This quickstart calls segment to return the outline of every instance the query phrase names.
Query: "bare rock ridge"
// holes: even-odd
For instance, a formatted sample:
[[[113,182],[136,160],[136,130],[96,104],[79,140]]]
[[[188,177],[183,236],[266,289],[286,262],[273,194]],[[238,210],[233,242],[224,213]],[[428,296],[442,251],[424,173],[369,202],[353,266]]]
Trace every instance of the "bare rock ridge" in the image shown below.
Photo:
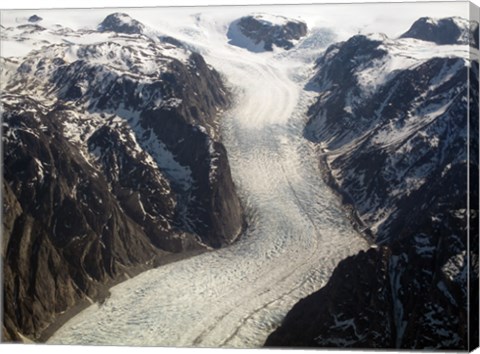
[[[28,22],[30,22],[34,23],[42,21],[43,19],[37,15],[33,14],[35,15],[33,15],[28,18]]]
[[[451,44],[458,44],[471,45],[476,48],[478,48],[479,42],[479,26],[478,22],[472,21],[457,17],[444,18],[440,19],[435,19],[427,17],[422,17],[414,23],[408,31],[401,36],[401,38],[414,38],[422,40],[429,41],[442,45]]]
[[[231,178],[227,154],[219,135],[217,120],[229,103],[229,95],[218,73],[206,64],[202,56],[160,39],[144,36],[143,25],[123,14],[111,14],[102,22],[98,36],[106,30],[105,39],[91,44],[55,43],[47,45],[10,64],[6,84],[2,89],[4,166],[3,199],[3,228],[4,315],[3,340],[20,340],[21,336],[36,340],[60,314],[84,302],[104,299],[108,286],[129,276],[193,252],[203,251],[228,245],[236,239],[244,227],[243,211]],[[61,36],[77,35],[73,32],[62,32]]]
[[[255,14],[243,17],[233,22],[230,26],[228,34],[231,44],[243,47],[253,51],[272,51],[274,46],[287,50],[293,48],[296,42],[307,34],[307,27],[305,23],[299,20],[289,19],[282,16],[275,16],[264,14]],[[243,43],[240,37],[245,37],[253,42],[253,46]]]
[[[380,35],[351,37],[348,41],[331,46],[318,61],[318,71],[313,80],[319,91],[317,102],[310,109],[310,119],[305,129],[305,136],[320,145],[322,166],[330,171],[330,183],[340,192],[346,202],[352,205],[364,227],[375,239],[378,246],[342,261],[325,287],[297,303],[287,315],[282,324],[266,341],[266,346],[306,346],[421,349],[473,349],[478,341],[478,305],[468,302],[469,295],[478,300],[478,286],[468,287],[468,282],[478,284],[478,205],[478,134],[468,135],[468,130],[478,131],[478,61],[469,62],[468,53],[460,40],[450,53],[448,47],[407,38],[392,40]],[[414,56],[419,47],[436,45],[437,56],[429,59]],[[414,38],[431,38],[431,32],[414,25],[418,32]],[[437,23],[454,23],[459,19],[444,19]],[[467,174],[472,182],[467,186]],[[473,317],[468,320],[469,308]],[[472,46],[478,45],[471,39]]]
[[[144,25],[138,21],[132,18],[128,14],[122,13],[114,13],[107,16],[98,27],[99,32],[108,32],[108,31],[120,33],[131,34],[142,34],[145,29]]]

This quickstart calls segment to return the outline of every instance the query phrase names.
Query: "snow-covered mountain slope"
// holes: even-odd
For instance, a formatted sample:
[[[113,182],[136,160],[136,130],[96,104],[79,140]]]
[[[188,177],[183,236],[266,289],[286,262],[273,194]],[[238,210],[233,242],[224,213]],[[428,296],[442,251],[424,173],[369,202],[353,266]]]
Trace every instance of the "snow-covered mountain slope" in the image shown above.
[[[273,51],[274,47],[290,50],[299,40],[307,34],[307,25],[302,21],[291,19],[281,16],[275,16],[261,13],[257,13],[243,17],[231,23],[227,34],[230,44],[245,48],[254,52]]]
[[[322,165],[331,173],[327,178],[353,209],[362,228],[383,247],[349,258],[341,263],[325,288],[298,303],[287,316],[281,328],[269,338],[266,345],[413,348],[469,348],[468,310],[468,274],[478,283],[478,272],[468,272],[468,259],[478,260],[478,248],[468,246],[478,238],[478,229],[469,229],[469,223],[478,223],[478,206],[469,211],[467,202],[468,198],[478,199],[478,183],[467,185],[468,173],[478,181],[478,61],[469,60],[472,54],[478,57],[478,51],[465,45],[442,45],[406,38],[391,40],[382,35],[352,37],[348,41],[331,46],[317,62],[318,71],[312,82],[318,89],[318,100],[310,109],[310,120],[305,129],[306,137],[318,144]],[[348,279],[359,279],[352,285]]]
[[[17,338],[19,334],[35,339],[57,315],[87,297],[102,298],[101,289],[104,285],[166,261],[170,253],[217,248],[229,244],[238,237],[244,225],[242,208],[232,181],[226,151],[219,139],[218,114],[229,105],[229,97],[219,74],[206,64],[202,56],[154,36],[150,37],[113,26],[117,17],[125,23],[139,25],[124,14],[112,14],[101,23],[102,33],[91,30],[57,33],[49,28],[47,38],[37,43],[36,30],[25,34],[23,24],[5,32],[8,41],[29,41],[32,50],[24,56],[2,58],[2,69],[6,79],[2,83],[4,170],[4,223],[7,231],[3,234],[4,278],[6,304],[16,304],[5,308],[7,338]],[[53,43],[44,42],[52,36]]]
[[[138,21],[132,18],[128,14],[122,13],[114,13],[109,15],[100,23],[98,27],[98,31],[103,32],[111,32],[131,34],[143,34],[145,30],[145,26]]]
[[[479,22],[458,17],[454,17],[437,19],[426,17],[422,17],[414,23],[410,29],[401,36],[403,38],[414,38],[432,42],[443,45],[448,44],[457,44],[470,45],[475,48],[478,48],[479,44]]]
[[[429,183],[429,179],[446,173],[457,164],[463,164],[466,159],[466,101],[469,58],[470,52],[467,46],[439,46],[421,41],[406,39],[393,40],[376,36],[355,36],[347,42],[330,47],[318,63],[319,71],[313,80],[320,88],[320,97],[310,110],[311,118],[305,130],[306,137],[323,147],[324,158],[341,188],[355,199],[355,206],[362,219],[375,235],[380,243],[385,242],[392,233],[391,222],[398,217],[398,201],[408,197],[414,199],[413,193]],[[464,145],[462,152],[453,147]]]

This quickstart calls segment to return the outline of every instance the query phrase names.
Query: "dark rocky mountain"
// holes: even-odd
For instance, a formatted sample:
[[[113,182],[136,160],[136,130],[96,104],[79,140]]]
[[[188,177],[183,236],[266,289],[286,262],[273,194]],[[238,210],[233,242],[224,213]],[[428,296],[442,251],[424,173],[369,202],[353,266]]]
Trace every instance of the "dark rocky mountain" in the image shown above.
[[[39,17],[39,16],[35,14],[33,15],[28,18],[28,22],[30,22],[35,23],[43,20],[43,18]]]
[[[3,191],[3,249],[4,340],[38,339],[59,315],[89,301],[102,300],[106,295],[108,286],[136,273],[188,255],[228,245],[238,237],[244,225],[243,212],[231,178],[227,154],[220,140],[217,124],[219,113],[229,105],[229,96],[218,73],[206,64],[202,56],[168,42],[138,34],[125,34],[128,29],[120,25],[116,34],[109,33],[105,40],[87,44],[48,44],[18,60],[8,60],[7,81],[2,89],[4,170]],[[111,31],[114,21],[103,21],[101,28]]]
[[[267,339],[266,346],[312,346],[335,347],[469,349],[478,342],[478,311],[468,305],[468,275],[472,284],[478,284],[478,270],[472,271],[478,264],[478,229],[469,225],[478,225],[478,134],[469,135],[468,130],[478,132],[478,63],[468,61],[468,51],[459,46],[451,48],[434,45],[432,58],[416,57],[415,53],[429,49],[430,44],[407,39],[392,40],[378,36],[356,36],[343,43],[332,45],[318,61],[318,72],[311,84],[319,90],[318,100],[310,109],[310,119],[305,130],[305,136],[318,144],[322,167],[330,172],[327,181],[353,209],[357,220],[364,232],[374,238],[379,246],[342,261],[325,287],[301,301],[289,312],[281,326]],[[478,287],[472,287],[470,296],[478,296]],[[469,308],[474,314],[468,321]],[[476,202],[467,204],[468,197]],[[472,178],[467,186],[467,174]]]
[[[246,37],[263,50],[269,51],[273,51],[273,45],[287,50],[293,48],[295,42],[303,37],[307,34],[307,27],[305,23],[297,20],[290,19],[280,16],[275,16],[263,14],[257,14],[243,17],[233,22],[230,26],[228,35],[230,39],[230,43],[235,45],[244,46],[240,44],[237,31],[242,35]]]
[[[132,34],[142,34],[145,29],[144,25],[138,21],[132,18],[128,14],[122,13],[114,13],[107,16],[98,27],[99,32],[106,32],[110,31],[119,33]]]
[[[46,30],[47,29],[37,24],[24,24],[22,25],[17,26],[17,29],[22,30],[23,33],[25,34],[29,34],[41,32]]]
[[[458,44],[471,45],[478,48],[479,42],[479,26],[478,22],[471,21],[457,17],[444,18],[440,19],[435,19],[428,17],[422,17],[413,24],[410,29],[401,36],[401,38],[413,38],[433,42],[440,45],[453,44]]]

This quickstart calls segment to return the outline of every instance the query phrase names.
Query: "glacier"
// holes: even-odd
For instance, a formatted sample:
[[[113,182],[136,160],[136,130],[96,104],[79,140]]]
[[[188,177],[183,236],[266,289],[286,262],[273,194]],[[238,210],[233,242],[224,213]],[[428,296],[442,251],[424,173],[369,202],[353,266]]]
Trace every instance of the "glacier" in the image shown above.
[[[221,131],[229,156],[233,176],[248,215],[248,228],[236,243],[226,248],[206,253],[145,272],[112,288],[110,297],[101,304],[95,303],[71,319],[50,338],[48,343],[63,344],[223,347],[259,347],[282,320],[286,313],[298,300],[323,286],[340,260],[369,247],[367,241],[353,228],[336,195],[322,182],[315,145],[302,136],[308,106],[312,103],[315,93],[304,88],[313,71],[312,53],[319,53],[328,43],[314,42],[318,47],[299,45],[287,53],[279,49],[266,53],[253,53],[243,48],[227,44],[228,18],[218,19],[207,13],[193,15],[186,21],[157,24],[158,33],[172,35],[201,53],[211,65],[223,75],[235,98],[234,106],[223,114]]]

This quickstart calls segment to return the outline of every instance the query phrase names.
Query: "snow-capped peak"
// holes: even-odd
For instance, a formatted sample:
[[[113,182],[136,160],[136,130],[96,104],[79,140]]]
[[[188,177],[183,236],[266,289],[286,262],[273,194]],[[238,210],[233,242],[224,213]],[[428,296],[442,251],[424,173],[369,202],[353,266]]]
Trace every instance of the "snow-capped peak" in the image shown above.
[[[237,46],[246,48],[251,51],[258,52],[265,51],[273,51],[273,44],[278,48],[291,49],[296,44],[298,40],[307,34],[307,27],[305,23],[297,20],[291,19],[281,16],[259,13],[254,13],[243,17],[231,23],[227,36],[230,40],[229,43]]]
[[[478,23],[459,17],[450,17],[437,19],[428,17],[423,17],[414,22],[408,31],[401,35],[401,38],[413,38],[436,43],[441,45],[454,44],[463,44],[478,47]]]
[[[145,27],[143,24],[124,13],[114,13],[107,16],[98,27],[99,32],[106,32],[110,31],[119,33],[134,34],[143,34]]]

